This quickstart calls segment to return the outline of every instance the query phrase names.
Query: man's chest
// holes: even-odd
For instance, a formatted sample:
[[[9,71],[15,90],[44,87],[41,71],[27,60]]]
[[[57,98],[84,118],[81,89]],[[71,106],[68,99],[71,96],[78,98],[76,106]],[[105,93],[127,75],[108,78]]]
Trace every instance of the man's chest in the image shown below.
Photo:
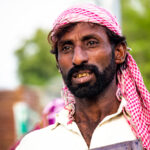
[[[77,125],[85,141],[88,146],[89,148],[90,146],[90,144],[93,133],[95,129],[98,124],[98,123],[83,122],[79,123],[77,123]]]

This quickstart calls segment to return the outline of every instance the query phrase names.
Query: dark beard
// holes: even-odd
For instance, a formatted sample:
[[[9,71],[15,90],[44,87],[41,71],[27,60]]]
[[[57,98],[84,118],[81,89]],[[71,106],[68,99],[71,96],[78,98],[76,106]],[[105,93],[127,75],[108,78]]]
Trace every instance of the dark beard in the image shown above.
[[[89,98],[87,99],[98,96],[101,93],[105,90],[112,81],[114,78],[116,71],[116,66],[115,61],[113,55],[110,64],[105,68],[103,72],[100,72],[96,66],[94,65],[90,65],[84,64],[77,66],[74,67],[69,71],[67,76],[66,77],[66,78],[63,76],[65,83],[73,95],[79,98]],[[91,82],[81,83],[83,84],[73,85],[72,82],[72,76],[73,74],[78,72],[82,70],[90,70],[92,74],[93,73],[94,73],[96,78],[96,82],[92,84]]]

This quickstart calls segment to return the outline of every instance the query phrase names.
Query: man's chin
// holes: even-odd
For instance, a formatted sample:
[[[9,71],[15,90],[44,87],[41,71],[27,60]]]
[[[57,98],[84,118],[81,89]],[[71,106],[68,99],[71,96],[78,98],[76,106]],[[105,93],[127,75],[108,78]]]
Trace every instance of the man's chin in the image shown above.
[[[69,89],[74,96],[80,98],[88,98],[98,95],[98,93],[97,88],[94,88],[94,86],[90,86],[88,82],[86,83],[84,83],[79,85],[75,87],[69,87]],[[97,90],[94,90],[95,89]]]

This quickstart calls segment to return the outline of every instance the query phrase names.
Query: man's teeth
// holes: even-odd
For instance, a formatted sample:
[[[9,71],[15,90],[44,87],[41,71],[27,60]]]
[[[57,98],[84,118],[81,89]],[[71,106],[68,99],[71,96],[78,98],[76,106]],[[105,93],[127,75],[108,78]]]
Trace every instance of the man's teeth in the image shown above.
[[[86,77],[84,76],[89,76],[89,73],[79,73],[77,76],[77,78]]]

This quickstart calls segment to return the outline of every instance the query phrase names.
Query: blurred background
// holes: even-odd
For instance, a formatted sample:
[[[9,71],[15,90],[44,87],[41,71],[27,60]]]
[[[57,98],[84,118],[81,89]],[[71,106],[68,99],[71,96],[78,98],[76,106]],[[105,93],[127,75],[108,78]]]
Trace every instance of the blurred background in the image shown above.
[[[131,53],[135,59],[141,71],[146,86],[150,91],[150,49],[149,51],[150,43],[150,0],[57,0],[53,1],[47,0],[6,0],[4,1],[0,0],[0,43],[1,47],[0,52],[0,150],[13,149],[12,146],[26,133],[32,130],[43,118],[43,114],[46,106],[50,106],[56,99],[61,97],[60,93],[62,86],[62,81],[57,69],[55,59],[53,55],[49,53],[51,47],[48,43],[47,36],[52,26],[52,24],[58,15],[65,9],[73,4],[86,3],[90,3],[105,7],[111,11],[117,18],[127,39],[128,45],[132,49]]]

